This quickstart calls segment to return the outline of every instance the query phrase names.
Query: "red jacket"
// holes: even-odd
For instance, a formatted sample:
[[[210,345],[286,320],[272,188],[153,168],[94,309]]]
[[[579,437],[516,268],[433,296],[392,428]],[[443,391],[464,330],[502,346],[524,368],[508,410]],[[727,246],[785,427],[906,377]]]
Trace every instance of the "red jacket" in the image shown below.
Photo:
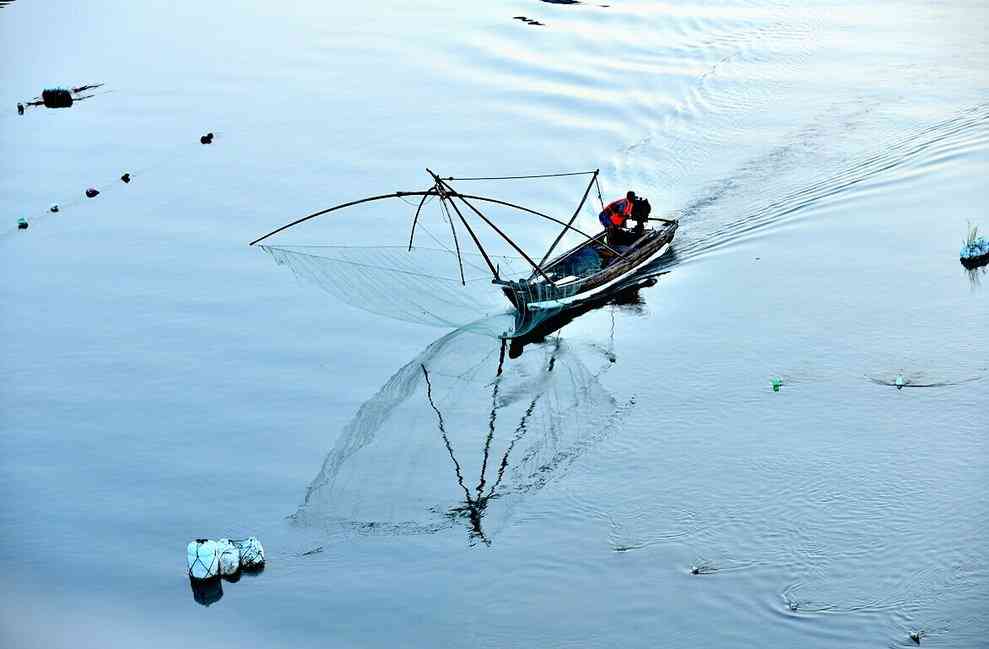
[[[599,215],[600,222],[606,227],[621,227],[625,225],[625,221],[632,216],[633,202],[623,198],[615,201],[607,205]]]

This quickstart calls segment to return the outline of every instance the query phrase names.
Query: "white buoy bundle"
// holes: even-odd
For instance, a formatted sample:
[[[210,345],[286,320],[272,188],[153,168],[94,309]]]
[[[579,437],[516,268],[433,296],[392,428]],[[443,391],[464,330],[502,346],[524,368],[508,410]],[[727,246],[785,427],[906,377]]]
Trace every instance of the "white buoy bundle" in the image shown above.
[[[189,576],[194,579],[205,580],[221,576],[231,576],[242,570],[258,570],[264,566],[264,550],[259,540],[254,536],[239,540],[220,539],[216,541],[205,539],[197,539],[189,543],[187,549],[187,556]]]

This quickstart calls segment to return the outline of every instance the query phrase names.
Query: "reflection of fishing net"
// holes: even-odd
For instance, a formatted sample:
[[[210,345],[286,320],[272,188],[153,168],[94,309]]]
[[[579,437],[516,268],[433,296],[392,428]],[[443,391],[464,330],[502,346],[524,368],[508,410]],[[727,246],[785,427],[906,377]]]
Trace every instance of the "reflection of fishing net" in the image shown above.
[[[594,347],[574,347],[559,339],[529,350],[517,359],[509,360],[501,343],[460,329],[440,338],[398,371],[360,409],[340,435],[294,517],[297,524],[370,533],[407,534],[430,533],[460,524],[466,525],[473,539],[483,539],[501,527],[518,499],[541,489],[615,426],[624,409],[597,379],[610,365],[610,355]]]
[[[459,329],[479,321],[489,325],[491,316],[512,314],[512,306],[498,286],[492,284],[491,277],[479,254],[461,253],[464,277],[462,282],[456,253],[451,250],[415,247],[410,252],[405,246],[381,246],[365,247],[297,245],[261,246],[280,265],[287,266],[299,277],[313,283],[343,302],[370,312],[405,321]],[[505,278],[528,277],[529,270],[522,259],[506,256],[490,256]],[[499,331],[490,331],[493,335],[518,334],[513,317],[498,319]],[[547,310],[539,320],[553,314]]]

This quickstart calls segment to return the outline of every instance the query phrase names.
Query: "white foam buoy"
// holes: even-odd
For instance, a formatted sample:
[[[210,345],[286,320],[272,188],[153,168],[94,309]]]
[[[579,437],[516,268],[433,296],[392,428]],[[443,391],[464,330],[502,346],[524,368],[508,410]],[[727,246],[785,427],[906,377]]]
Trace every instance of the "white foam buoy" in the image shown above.
[[[189,576],[194,579],[210,579],[219,575],[219,547],[216,542],[205,539],[198,539],[189,543],[187,547],[187,555]]]
[[[219,571],[220,575],[234,575],[240,570],[240,551],[229,539],[221,539],[216,542],[218,549]]]
[[[240,567],[247,569],[258,569],[264,566],[265,560],[263,546],[256,537],[252,536],[245,539],[237,540],[232,540],[233,545],[240,551]]]

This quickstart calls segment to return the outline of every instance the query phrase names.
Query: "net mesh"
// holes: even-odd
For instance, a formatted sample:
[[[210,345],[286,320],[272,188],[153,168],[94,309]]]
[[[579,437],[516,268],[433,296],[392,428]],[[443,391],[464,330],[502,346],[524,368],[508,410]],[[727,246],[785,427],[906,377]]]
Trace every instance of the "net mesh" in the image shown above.
[[[471,327],[498,336],[521,335],[555,312],[551,309],[522,321],[515,317],[515,310],[499,286],[491,284],[491,274],[479,254],[461,253],[463,279],[460,274],[460,262],[455,251],[438,248],[391,246],[365,246],[272,245],[261,247],[280,265],[288,267],[298,278],[315,285],[344,303],[379,315],[421,324],[451,328]],[[494,254],[490,258],[504,278],[526,278],[531,274],[528,265],[520,258]]]

